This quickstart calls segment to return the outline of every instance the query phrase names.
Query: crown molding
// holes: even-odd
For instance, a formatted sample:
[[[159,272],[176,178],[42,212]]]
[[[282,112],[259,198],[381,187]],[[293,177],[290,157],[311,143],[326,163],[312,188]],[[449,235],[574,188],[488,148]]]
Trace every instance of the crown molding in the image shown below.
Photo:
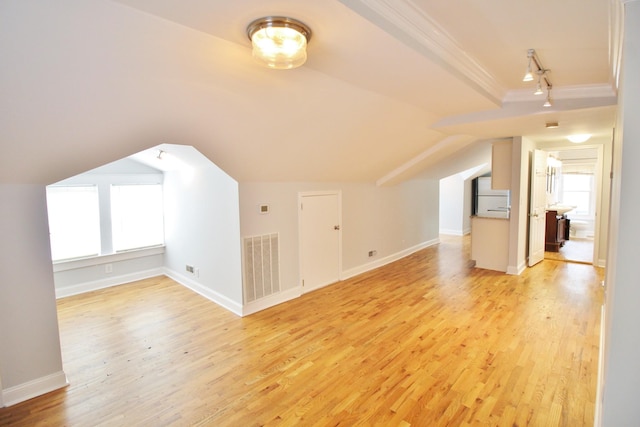
[[[458,42],[448,34],[446,30],[410,0],[339,0],[343,4],[408,45],[439,64],[493,102],[499,105],[506,92],[505,88],[497,82],[493,75],[474,58],[464,50]]]
[[[589,84],[587,85],[579,85],[559,87],[553,87],[551,95],[553,99],[587,99],[610,98],[617,98],[616,89],[610,84]],[[507,92],[502,103],[524,102],[541,100],[545,100],[545,95],[534,95],[532,89],[520,89]]]

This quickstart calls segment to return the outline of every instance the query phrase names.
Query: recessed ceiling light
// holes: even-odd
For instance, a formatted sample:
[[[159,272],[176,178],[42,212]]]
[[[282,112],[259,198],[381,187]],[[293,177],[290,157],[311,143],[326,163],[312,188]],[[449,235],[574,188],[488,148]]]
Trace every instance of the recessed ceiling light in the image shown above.
[[[574,134],[568,136],[567,139],[573,143],[582,143],[588,140],[591,136],[591,134]]]

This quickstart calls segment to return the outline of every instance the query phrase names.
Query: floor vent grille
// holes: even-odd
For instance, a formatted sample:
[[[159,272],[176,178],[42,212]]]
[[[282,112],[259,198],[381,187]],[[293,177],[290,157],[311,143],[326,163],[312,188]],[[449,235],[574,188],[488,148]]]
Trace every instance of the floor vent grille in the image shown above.
[[[244,303],[255,301],[280,291],[279,272],[279,256],[278,233],[251,237],[245,237],[243,246],[244,256]]]

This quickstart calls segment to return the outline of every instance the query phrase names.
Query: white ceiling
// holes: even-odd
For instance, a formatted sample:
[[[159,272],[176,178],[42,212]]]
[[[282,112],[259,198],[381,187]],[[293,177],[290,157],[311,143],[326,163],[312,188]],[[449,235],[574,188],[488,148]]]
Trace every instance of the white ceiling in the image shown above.
[[[593,0],[517,2],[505,0],[162,0],[100,0],[44,2],[5,1],[0,4],[0,88],[4,113],[0,118],[2,158],[0,182],[29,182],[50,183],[162,143],[192,145],[238,181],[359,181],[394,183],[420,174],[431,176],[439,164],[485,140],[520,135],[544,142],[563,139],[568,133],[591,133],[595,142],[610,139],[615,115],[614,65],[609,58],[609,1]],[[277,71],[262,68],[253,62],[245,28],[257,16],[286,15],[305,21],[313,31],[306,65],[295,70]],[[535,48],[553,83],[554,107],[542,108],[543,99],[532,96],[533,85],[522,82],[528,48]],[[559,129],[544,129],[545,121],[559,121]]]

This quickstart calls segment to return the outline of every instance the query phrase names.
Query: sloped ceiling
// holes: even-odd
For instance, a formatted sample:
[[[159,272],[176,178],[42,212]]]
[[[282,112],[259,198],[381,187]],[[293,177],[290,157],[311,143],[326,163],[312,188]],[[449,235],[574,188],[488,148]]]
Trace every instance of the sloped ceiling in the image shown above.
[[[163,143],[193,146],[238,181],[357,181],[395,183],[426,172],[457,153],[492,138],[522,135],[541,140],[560,139],[570,132],[593,133],[595,138],[611,138],[616,101],[609,57],[609,3],[600,0],[516,2],[501,0],[385,0],[166,0],[61,0],[54,2],[7,0],[0,3],[0,89],[2,106],[0,144],[3,150],[0,171],[0,182],[48,184]],[[245,28],[256,17],[282,14],[305,21],[314,31],[305,66],[288,72],[264,69],[253,62]],[[556,104],[548,110],[541,107],[543,100],[533,97],[531,85],[521,82],[528,48],[535,48],[550,72]],[[544,121],[561,121],[559,130],[544,129]]]

